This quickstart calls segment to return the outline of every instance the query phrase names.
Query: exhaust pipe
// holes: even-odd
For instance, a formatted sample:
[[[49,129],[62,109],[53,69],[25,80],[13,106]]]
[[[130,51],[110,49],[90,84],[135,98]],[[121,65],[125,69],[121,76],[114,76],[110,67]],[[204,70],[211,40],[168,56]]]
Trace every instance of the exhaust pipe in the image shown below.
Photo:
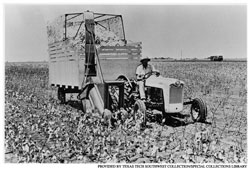
[[[90,76],[96,76],[96,71],[95,54],[95,33],[94,35],[95,29],[94,31],[95,25],[94,20],[94,16],[93,12],[90,12],[88,11],[84,13],[85,29],[85,76],[89,77]]]

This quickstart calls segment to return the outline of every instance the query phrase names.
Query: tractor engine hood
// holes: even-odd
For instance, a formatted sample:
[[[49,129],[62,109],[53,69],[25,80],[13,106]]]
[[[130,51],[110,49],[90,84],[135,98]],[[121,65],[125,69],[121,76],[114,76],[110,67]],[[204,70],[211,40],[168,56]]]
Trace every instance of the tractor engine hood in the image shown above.
[[[149,86],[154,87],[163,88],[163,90],[166,86],[170,86],[172,84],[183,84],[184,86],[184,82],[177,79],[171,78],[167,78],[160,76],[157,77],[153,75],[151,76],[146,80],[145,85],[145,86]]]
[[[145,86],[158,88],[162,89],[163,93],[164,103],[164,108],[166,113],[176,113],[181,111],[182,109],[183,111],[183,90],[184,82],[177,79],[171,78],[165,78],[161,76],[157,77],[152,75],[146,80],[145,85]]]

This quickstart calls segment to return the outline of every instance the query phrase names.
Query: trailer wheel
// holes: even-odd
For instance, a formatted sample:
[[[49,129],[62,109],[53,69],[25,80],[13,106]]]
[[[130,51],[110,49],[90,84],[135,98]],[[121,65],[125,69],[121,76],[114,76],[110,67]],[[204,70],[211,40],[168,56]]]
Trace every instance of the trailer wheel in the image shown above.
[[[191,116],[193,121],[196,122],[204,122],[206,121],[207,113],[207,107],[203,100],[199,98],[195,98],[193,101],[193,102],[191,106]]]
[[[141,100],[137,100],[134,105],[133,109],[133,113],[134,119],[137,123],[139,121],[141,124],[141,126],[145,126],[146,124],[146,108],[145,103]]]
[[[58,99],[63,105],[66,101],[66,93],[63,87],[59,87],[58,90]]]

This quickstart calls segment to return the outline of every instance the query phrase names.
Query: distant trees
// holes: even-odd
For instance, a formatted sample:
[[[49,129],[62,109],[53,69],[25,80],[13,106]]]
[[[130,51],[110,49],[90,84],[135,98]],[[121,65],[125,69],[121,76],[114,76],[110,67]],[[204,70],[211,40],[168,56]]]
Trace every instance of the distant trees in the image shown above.
[[[173,58],[169,57],[156,57],[153,59],[160,59],[171,60],[175,60]]]

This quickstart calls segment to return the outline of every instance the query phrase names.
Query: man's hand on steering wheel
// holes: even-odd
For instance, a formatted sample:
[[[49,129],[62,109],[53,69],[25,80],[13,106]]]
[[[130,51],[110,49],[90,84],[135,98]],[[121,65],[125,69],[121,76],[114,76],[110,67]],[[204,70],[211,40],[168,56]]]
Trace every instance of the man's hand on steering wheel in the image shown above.
[[[143,79],[147,79],[152,75],[159,76],[161,74],[157,71],[151,71],[153,72],[149,72],[144,75]]]
[[[152,72],[149,72],[145,74],[143,78],[144,79],[148,79],[152,74]]]
[[[139,75],[139,78],[137,78],[138,81],[142,81],[147,79],[152,75],[158,76],[161,74],[157,71],[151,71],[153,72],[149,72],[144,75]]]

